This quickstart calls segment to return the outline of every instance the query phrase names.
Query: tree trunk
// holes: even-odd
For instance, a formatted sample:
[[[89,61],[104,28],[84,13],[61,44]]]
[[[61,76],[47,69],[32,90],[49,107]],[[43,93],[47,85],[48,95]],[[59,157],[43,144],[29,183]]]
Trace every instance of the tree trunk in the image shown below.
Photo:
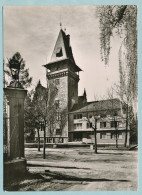
[[[117,122],[118,121],[114,120],[115,124],[115,129],[116,141],[116,148],[118,148],[118,142],[117,129]]]
[[[117,129],[115,130],[116,134],[116,148],[118,148],[118,142],[117,133]]]
[[[97,154],[97,131],[96,133],[97,127],[97,120],[96,118],[95,123],[94,133],[95,141],[95,145],[94,145],[95,147],[94,150],[95,148],[94,153]]]
[[[43,125],[44,134],[43,147],[43,159],[45,159],[46,158],[45,151],[46,138],[45,127],[45,125]]]
[[[127,138],[128,126],[128,122],[126,118],[126,131],[125,138],[124,147],[127,147]]]
[[[40,137],[39,132],[39,128],[37,129],[38,135],[38,151],[40,151]]]
[[[124,147],[127,147],[127,140],[128,126],[128,106],[127,104],[126,117],[126,131],[125,138]]]

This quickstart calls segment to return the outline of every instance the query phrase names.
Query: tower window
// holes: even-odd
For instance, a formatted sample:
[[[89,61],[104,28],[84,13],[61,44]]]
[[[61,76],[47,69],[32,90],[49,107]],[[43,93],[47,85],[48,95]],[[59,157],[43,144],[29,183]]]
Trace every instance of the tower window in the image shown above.
[[[57,112],[56,115],[56,120],[59,121],[61,120],[61,116],[60,112]]]
[[[60,135],[61,134],[61,130],[60,129],[56,129],[56,135]]]
[[[56,57],[60,57],[63,56],[62,49],[61,47],[57,49],[56,52]]]
[[[60,84],[60,80],[58,79],[56,79],[55,82],[56,85],[59,85]]]
[[[58,109],[60,105],[60,101],[59,100],[55,100],[55,105],[57,110]]]

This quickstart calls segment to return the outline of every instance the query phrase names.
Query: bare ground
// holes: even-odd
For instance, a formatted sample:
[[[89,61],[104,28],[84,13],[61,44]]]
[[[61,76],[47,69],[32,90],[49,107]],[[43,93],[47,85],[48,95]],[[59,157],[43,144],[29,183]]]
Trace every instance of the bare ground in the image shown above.
[[[64,148],[60,149],[56,148],[55,149],[47,148],[46,151],[46,159],[42,159],[42,149],[39,153],[36,148],[26,148],[25,154],[27,161],[28,172],[25,177],[18,181],[11,183],[6,189],[9,191],[73,191],[126,191],[128,190],[133,191],[137,190],[138,177],[138,173],[137,166],[138,166],[137,159],[138,151],[116,150],[98,150],[98,154],[94,154],[93,150],[86,148]]]

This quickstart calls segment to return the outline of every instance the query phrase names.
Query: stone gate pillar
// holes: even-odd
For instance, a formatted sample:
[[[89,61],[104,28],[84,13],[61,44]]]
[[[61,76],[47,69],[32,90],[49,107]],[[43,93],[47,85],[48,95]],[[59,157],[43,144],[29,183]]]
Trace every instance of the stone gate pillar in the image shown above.
[[[3,89],[7,100],[8,102],[8,111],[9,109],[8,116],[8,125],[7,123],[8,129],[7,135],[8,134],[7,142],[8,152],[8,157],[7,161],[4,162],[4,181],[6,182],[11,179],[9,178],[16,177],[17,177],[22,173],[26,171],[26,162],[24,154],[24,101],[28,91],[21,88],[16,88],[8,87]]]
[[[12,88],[8,87],[4,89],[4,92],[9,103],[9,141],[8,145],[9,149],[9,153],[8,155],[10,159],[12,159],[24,157],[24,102],[27,92],[28,91],[23,89],[17,88]]]

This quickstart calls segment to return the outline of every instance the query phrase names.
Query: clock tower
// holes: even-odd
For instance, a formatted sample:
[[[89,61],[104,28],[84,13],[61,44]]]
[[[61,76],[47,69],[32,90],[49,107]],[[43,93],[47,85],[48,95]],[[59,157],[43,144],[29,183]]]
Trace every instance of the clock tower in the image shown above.
[[[70,35],[66,35],[66,33],[61,29],[58,36],[50,61],[48,64],[44,65],[46,67],[47,71],[47,83],[53,82],[56,86],[58,90],[55,100],[56,101],[58,101],[61,113],[64,109],[68,113],[71,109],[75,103],[78,103],[78,92],[79,72],[82,70],[76,64],[73,56],[72,49],[70,45]],[[62,130],[62,136],[64,137],[68,137],[68,120],[67,118],[66,124]]]

